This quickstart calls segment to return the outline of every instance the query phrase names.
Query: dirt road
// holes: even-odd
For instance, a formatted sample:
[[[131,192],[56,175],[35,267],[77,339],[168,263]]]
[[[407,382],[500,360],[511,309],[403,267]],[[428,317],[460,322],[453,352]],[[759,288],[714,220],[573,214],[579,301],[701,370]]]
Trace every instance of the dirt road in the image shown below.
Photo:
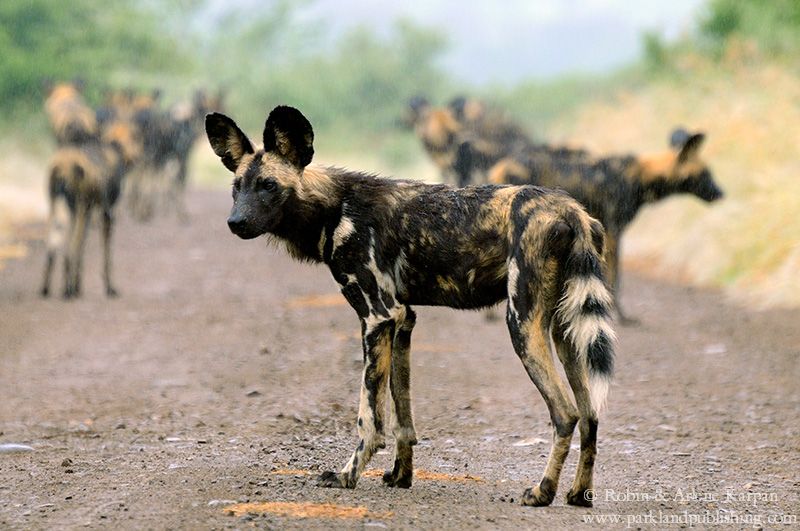
[[[519,494],[541,476],[551,432],[546,408],[515,357],[503,322],[487,322],[481,314],[421,307],[412,345],[416,423],[421,440],[416,452],[417,480],[410,490],[389,490],[372,474],[351,491],[317,489],[311,474],[343,465],[354,446],[361,357],[356,316],[342,301],[326,268],[294,263],[280,250],[233,237],[224,224],[230,201],[225,192],[194,192],[189,200],[192,223],[184,226],[165,216],[144,227],[121,216],[116,244],[116,275],[121,298],[109,301],[102,294],[96,228],[90,235],[84,297],[80,301],[42,300],[36,295],[43,263],[42,244],[35,244],[28,258],[8,263],[0,273],[0,443],[26,443],[34,451],[0,454],[0,528],[236,528],[261,527],[580,528],[598,525],[652,529],[677,526],[797,528],[800,500],[800,312],[749,313],[726,304],[717,293],[666,285],[627,274],[623,301],[643,325],[620,330],[616,380],[607,412],[601,420],[594,509],[569,508],[564,502],[578,453],[571,453],[554,506],[536,509],[519,506]],[[386,468],[392,455],[384,450],[370,468]]]

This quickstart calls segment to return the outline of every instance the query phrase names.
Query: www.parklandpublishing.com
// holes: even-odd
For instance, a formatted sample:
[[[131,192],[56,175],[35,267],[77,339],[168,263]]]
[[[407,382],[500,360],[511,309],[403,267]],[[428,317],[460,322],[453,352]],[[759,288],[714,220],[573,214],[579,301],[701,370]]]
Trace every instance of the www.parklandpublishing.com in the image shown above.
[[[691,528],[697,526],[709,527],[718,526],[730,526],[760,528],[766,526],[797,525],[797,515],[781,513],[763,514],[757,514],[741,512],[730,510],[710,510],[694,513],[686,511],[672,513],[659,510],[655,511],[652,510],[644,513],[634,514],[605,514],[583,515],[583,522],[589,524],[623,525],[627,528],[648,526],[659,527],[672,526],[687,527]]]

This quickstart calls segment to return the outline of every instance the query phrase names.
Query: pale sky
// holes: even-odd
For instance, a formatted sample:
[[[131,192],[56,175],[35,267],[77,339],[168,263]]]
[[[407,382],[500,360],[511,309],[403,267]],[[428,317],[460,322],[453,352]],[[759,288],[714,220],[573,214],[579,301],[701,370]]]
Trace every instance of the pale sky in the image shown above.
[[[598,72],[627,63],[639,56],[641,51],[641,33],[646,30],[657,30],[668,38],[673,38],[690,29],[698,11],[706,3],[702,0],[498,0],[494,1],[440,0],[409,1],[395,0],[315,0],[303,12],[303,16],[321,18],[327,21],[334,33],[358,24],[367,24],[384,32],[397,17],[406,17],[416,22],[442,30],[450,38],[450,47],[443,64],[456,74],[470,81],[480,83],[490,81],[517,81],[527,78],[544,78],[575,71]]]
[[[387,33],[397,18],[407,18],[421,25],[438,29],[449,38],[449,47],[442,64],[455,75],[473,83],[500,82],[514,83],[527,78],[546,78],[573,72],[600,72],[629,63],[641,55],[641,35],[643,31],[656,30],[670,40],[692,29],[697,14],[708,1],[704,0],[498,0],[490,1],[456,0],[306,0],[298,0],[297,21],[318,28],[321,24],[325,36],[335,38],[354,26],[365,25],[382,34]],[[211,11],[216,13],[235,7],[246,8],[242,11],[270,9],[270,0],[211,0]]]

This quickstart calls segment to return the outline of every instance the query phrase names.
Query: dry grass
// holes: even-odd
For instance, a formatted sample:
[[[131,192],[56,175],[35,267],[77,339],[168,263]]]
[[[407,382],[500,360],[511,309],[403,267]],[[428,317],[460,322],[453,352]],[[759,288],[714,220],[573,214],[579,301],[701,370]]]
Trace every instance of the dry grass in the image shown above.
[[[644,152],[665,149],[671,128],[680,124],[709,133],[703,155],[727,195],[724,200],[711,206],[689,197],[674,198],[644,210],[624,238],[625,265],[662,278],[699,285],[723,287],[733,299],[759,307],[800,306],[800,171],[800,81],[785,69],[775,65],[753,64],[716,68],[690,56],[685,64],[683,81],[662,82],[635,92],[621,92],[613,102],[589,105],[580,110],[573,122],[559,124],[554,135],[573,144],[583,144],[597,152]]]
[[[387,519],[393,516],[393,512],[376,513],[370,512],[366,507],[350,507],[327,503],[320,504],[303,502],[260,502],[258,503],[241,503],[225,507],[223,511],[228,514],[239,517],[249,514],[272,514],[285,517],[304,518],[356,519],[370,518],[379,519]]]
[[[22,225],[45,219],[47,208],[45,193],[45,180],[46,158],[30,153],[14,142],[0,142],[0,150],[4,155],[0,162],[0,269],[5,259],[20,258],[27,254]]]

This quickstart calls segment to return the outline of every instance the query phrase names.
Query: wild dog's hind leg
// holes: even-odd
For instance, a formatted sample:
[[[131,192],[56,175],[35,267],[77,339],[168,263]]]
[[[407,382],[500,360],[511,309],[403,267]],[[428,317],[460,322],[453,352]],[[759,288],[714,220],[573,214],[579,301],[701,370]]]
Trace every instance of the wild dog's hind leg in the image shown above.
[[[357,424],[359,443],[350,460],[339,473],[328,471],[321,474],[318,480],[318,484],[325,487],[354,488],[362,472],[376,450],[385,447],[384,431],[384,419],[386,407],[386,391],[392,359],[392,344],[395,332],[396,320],[390,317],[382,317],[371,315],[362,320],[362,335],[364,354],[364,363]]]
[[[405,318],[397,323],[392,350],[390,385],[394,415],[393,433],[396,441],[395,458],[392,470],[387,470],[383,476],[384,483],[391,487],[409,488],[412,484],[413,474],[413,447],[417,442],[413,418],[410,391],[410,344],[412,331],[416,321],[416,315],[410,307],[405,308]]]
[[[65,261],[65,283],[64,298],[76,297],[80,295],[84,247],[90,214],[88,204],[84,201],[78,201],[74,211],[70,234],[70,240],[68,246],[67,258]]]
[[[550,504],[554,499],[563,465],[568,454],[573,432],[578,419],[578,415],[561,378],[557,371],[550,346],[549,325],[550,317],[545,317],[542,313],[542,304],[534,304],[530,290],[534,282],[541,280],[532,278],[531,272],[524,267],[520,271],[517,259],[512,259],[509,268],[509,300],[507,314],[507,322],[515,350],[520,358],[529,376],[541,394],[548,408],[553,426],[553,443],[543,477],[537,486],[525,490],[521,504],[532,506],[545,506]]]
[[[586,366],[575,351],[563,337],[562,333],[558,331],[553,331],[555,345],[576,400],[578,411],[580,416],[579,425],[581,444],[579,461],[573,484],[567,495],[567,503],[579,506],[592,507],[593,470],[596,454],[596,447],[598,423],[598,418],[595,408],[592,403],[589,386],[588,372]]]
[[[102,229],[104,253],[104,266],[103,275],[107,297],[116,297],[118,294],[117,290],[114,288],[111,280],[111,243],[113,224],[114,223],[113,214],[109,209],[104,209],[103,214]]]
[[[63,254],[66,242],[70,221],[70,213],[68,204],[65,198],[59,194],[54,197],[51,196],[51,202],[47,242],[47,254],[42,287],[40,292],[43,297],[49,297],[52,274],[58,252]]]

